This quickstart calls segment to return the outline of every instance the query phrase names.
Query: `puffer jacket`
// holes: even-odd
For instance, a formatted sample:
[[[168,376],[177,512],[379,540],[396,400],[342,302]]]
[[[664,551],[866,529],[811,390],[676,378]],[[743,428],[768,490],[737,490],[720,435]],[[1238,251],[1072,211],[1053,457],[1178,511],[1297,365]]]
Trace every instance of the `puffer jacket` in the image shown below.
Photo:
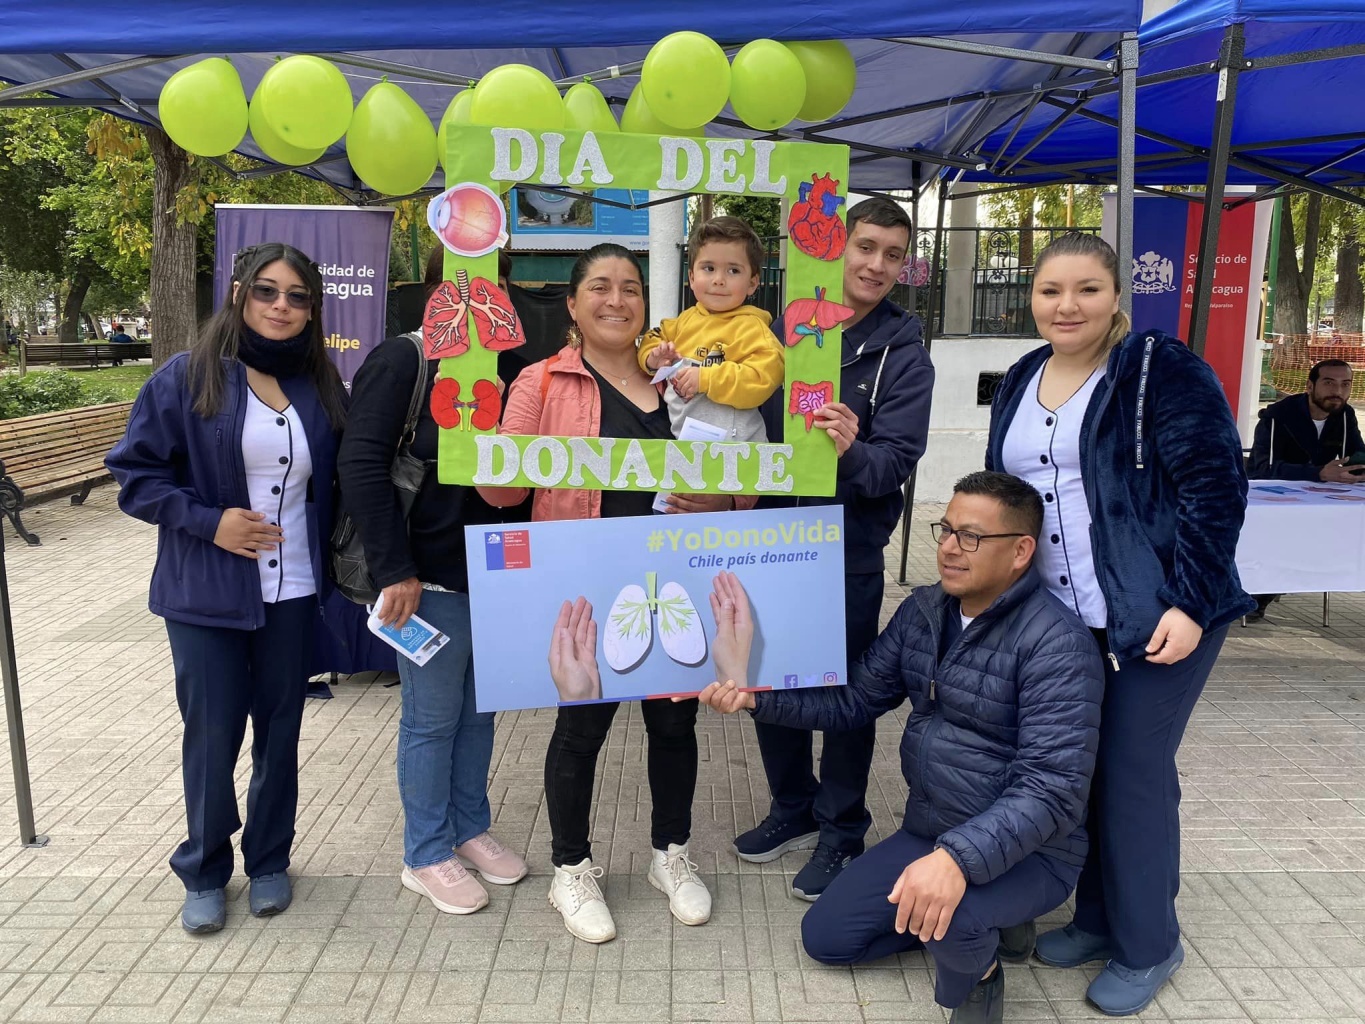
[[[1097,745],[1104,677],[1098,648],[1090,631],[1043,587],[1032,567],[963,630],[940,660],[938,654],[945,615],[959,613],[940,584],[915,589],[852,671],[847,686],[756,693],[756,719],[802,729],[852,730],[911,700],[912,707],[900,745],[902,770],[909,786],[903,828],[949,852],[972,885],[990,882],[1036,851],[1079,873],[1088,847],[1083,824]]]
[[[1087,408],[1080,433],[1081,474],[1092,521],[1090,537],[1097,579],[1107,605],[1107,637],[1110,648],[1120,660],[1141,659],[1163,613],[1177,606],[1208,633],[1254,609],[1256,603],[1242,590],[1234,556],[1245,513],[1247,486],[1239,438],[1224,392],[1212,368],[1177,339],[1154,330],[1130,334],[1115,347]],[[986,469],[1003,470],[1003,446],[1008,427],[1029,383],[1052,349],[1046,345],[1024,356],[1005,374],[993,397]]]

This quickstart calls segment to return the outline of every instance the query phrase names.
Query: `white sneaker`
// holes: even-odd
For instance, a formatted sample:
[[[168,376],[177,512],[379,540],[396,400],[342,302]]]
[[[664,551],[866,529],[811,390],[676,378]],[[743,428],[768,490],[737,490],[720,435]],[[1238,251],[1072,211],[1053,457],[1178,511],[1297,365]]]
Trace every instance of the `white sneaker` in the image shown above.
[[[706,923],[711,915],[712,899],[708,889],[696,874],[696,865],[689,859],[687,845],[670,844],[667,852],[653,850],[648,880],[654,887],[668,896],[671,914],[683,924],[693,926]]]
[[[597,882],[604,874],[604,868],[593,866],[589,857],[577,864],[555,868],[548,899],[551,905],[562,914],[567,930],[576,937],[591,943],[604,943],[616,937],[615,924]]]

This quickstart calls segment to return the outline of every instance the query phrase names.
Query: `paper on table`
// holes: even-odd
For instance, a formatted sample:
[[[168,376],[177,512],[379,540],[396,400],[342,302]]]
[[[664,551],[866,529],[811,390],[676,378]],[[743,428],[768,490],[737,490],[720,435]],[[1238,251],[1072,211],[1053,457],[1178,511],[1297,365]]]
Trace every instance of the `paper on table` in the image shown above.
[[[686,417],[676,439],[683,441],[725,441],[729,434],[725,428],[690,417]],[[670,492],[659,492],[651,507],[658,512],[666,512],[668,507],[666,500]]]

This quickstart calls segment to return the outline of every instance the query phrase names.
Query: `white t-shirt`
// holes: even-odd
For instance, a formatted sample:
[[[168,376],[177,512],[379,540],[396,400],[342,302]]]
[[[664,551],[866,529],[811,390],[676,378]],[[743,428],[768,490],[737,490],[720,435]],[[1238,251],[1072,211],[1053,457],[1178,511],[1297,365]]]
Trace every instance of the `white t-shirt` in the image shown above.
[[[1323,419],[1313,419],[1313,423],[1318,436],[1320,439],[1324,430],[1326,422],[1325,416]]]
[[[1093,629],[1106,626],[1107,606],[1095,573],[1089,533],[1091,518],[1080,472],[1079,435],[1084,416],[1104,369],[1097,369],[1071,397],[1056,410],[1045,409],[1037,397],[1043,371],[1041,366],[1028,386],[1010,424],[1003,445],[1004,470],[1027,481],[1043,496],[1044,521],[1034,562],[1046,587]]]
[[[275,603],[311,595],[317,592],[308,542],[306,499],[312,468],[310,452],[301,420],[292,405],[280,412],[271,408],[249,390],[242,439],[242,448],[251,510],[266,513],[267,522],[281,526],[285,540],[273,551],[261,551],[258,562],[264,602]]]

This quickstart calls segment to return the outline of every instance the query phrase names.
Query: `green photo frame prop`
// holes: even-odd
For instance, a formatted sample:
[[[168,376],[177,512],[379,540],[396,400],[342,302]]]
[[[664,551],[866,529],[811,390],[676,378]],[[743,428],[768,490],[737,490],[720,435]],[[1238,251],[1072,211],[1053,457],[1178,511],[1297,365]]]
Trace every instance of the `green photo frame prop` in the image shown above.
[[[841,145],[737,139],[713,139],[573,131],[542,132],[463,125],[447,130],[446,186],[469,182],[498,191],[512,184],[590,189],[606,187],[712,194],[787,197],[793,210],[786,268],[783,310],[799,310],[810,322],[793,347],[784,346],[786,390],[785,434],[766,443],[679,441],[498,435],[495,429],[452,428],[440,430],[437,471],[441,483],[511,487],[565,487],[596,490],[656,490],[701,493],[831,496],[835,493],[837,455],[826,432],[811,425],[811,413],[821,401],[838,401],[841,337],[838,326],[825,327],[817,303],[841,301],[849,150]],[[496,378],[496,354],[475,341],[459,357],[441,359],[439,377],[457,379],[464,395]],[[445,252],[445,277],[497,280],[497,250],[472,258]]]

